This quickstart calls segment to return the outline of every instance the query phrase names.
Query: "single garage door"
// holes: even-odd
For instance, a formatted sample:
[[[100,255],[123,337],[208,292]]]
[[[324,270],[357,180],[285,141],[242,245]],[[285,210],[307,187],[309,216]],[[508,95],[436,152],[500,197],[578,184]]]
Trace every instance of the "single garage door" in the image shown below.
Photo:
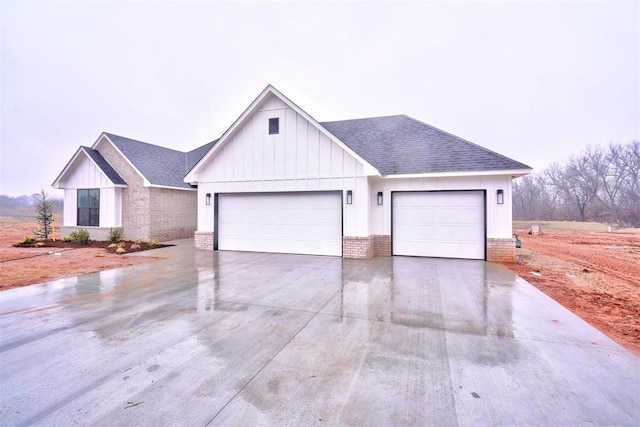
[[[446,192],[394,192],[392,196],[392,245],[394,255],[474,259],[485,259],[485,197],[483,191],[448,191]]]
[[[330,192],[298,193],[220,194],[218,200],[216,232],[217,236],[217,249],[224,250],[285,253],[342,256],[342,193]]]

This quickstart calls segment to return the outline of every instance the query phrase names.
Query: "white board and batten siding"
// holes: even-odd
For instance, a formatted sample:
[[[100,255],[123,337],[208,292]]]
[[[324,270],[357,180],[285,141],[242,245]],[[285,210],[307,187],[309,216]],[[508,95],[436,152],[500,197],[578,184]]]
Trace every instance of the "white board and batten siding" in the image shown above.
[[[198,182],[239,182],[337,178],[363,176],[363,165],[295,111],[276,98],[272,96],[263,107],[247,118],[245,122],[231,137],[215,156],[199,170],[196,176]],[[280,127],[280,134],[268,135],[268,119],[279,117]]]
[[[299,193],[220,194],[218,198],[217,241],[217,249],[224,250],[342,256],[342,194],[334,192]]]
[[[477,259],[485,259],[485,202],[484,191],[438,191],[436,192],[397,192],[392,194],[392,249],[394,255],[420,256],[431,257]]]
[[[512,181],[511,176],[481,176],[453,177],[384,179],[370,178],[372,195],[382,190],[385,209],[380,206],[374,206],[376,201],[372,199],[371,204],[370,217],[372,234],[391,235],[391,210],[390,205],[391,193],[406,191],[445,191],[468,190],[481,190],[486,192],[486,238],[512,238],[512,225],[511,221],[512,209],[512,203],[510,198]],[[497,205],[496,194],[498,189],[504,190],[505,199],[503,204]]]
[[[66,179],[60,182],[60,186],[64,188],[64,226],[77,226],[77,189],[100,189],[100,227],[120,227],[122,223],[122,188],[113,186],[113,184],[96,164],[84,156],[80,156],[71,167]]]
[[[368,218],[368,182],[362,163],[341,147],[295,110],[275,96],[268,96],[257,110],[245,119],[218,151],[200,167],[195,176],[198,183],[199,200],[204,200],[206,193],[214,194],[235,193],[255,193],[270,192],[274,193],[332,191],[350,189],[354,192],[354,204],[344,211],[345,234],[368,235],[368,219],[359,222],[357,218]],[[213,203],[209,206],[199,202],[198,209],[198,231],[213,231]],[[273,135],[268,134],[269,118],[279,117],[279,134]]]

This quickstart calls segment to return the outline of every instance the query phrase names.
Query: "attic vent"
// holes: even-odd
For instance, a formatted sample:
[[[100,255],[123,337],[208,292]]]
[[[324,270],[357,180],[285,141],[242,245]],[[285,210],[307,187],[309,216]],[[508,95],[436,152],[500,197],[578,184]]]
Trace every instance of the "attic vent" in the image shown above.
[[[270,118],[269,121],[269,134],[279,134],[279,118]]]

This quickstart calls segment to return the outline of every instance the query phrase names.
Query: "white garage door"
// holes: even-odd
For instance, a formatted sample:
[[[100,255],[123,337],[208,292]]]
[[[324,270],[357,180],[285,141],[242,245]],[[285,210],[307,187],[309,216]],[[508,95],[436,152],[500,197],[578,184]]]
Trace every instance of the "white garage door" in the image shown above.
[[[392,198],[392,235],[393,255],[399,255],[473,259],[485,259],[485,222],[484,191],[452,191],[450,192],[394,192]]]
[[[263,194],[219,194],[218,199],[217,238],[219,250],[249,251],[342,256],[342,198],[340,193],[265,193]]]

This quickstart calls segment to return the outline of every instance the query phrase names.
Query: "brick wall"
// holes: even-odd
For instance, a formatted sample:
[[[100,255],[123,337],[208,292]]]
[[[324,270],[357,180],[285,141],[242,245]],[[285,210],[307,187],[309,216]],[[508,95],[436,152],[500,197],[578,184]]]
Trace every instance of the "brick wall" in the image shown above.
[[[127,187],[122,190],[122,226],[125,238],[129,240],[136,240],[140,239],[145,241],[156,240],[164,241],[181,238],[189,238],[197,228],[197,192],[193,191],[148,187],[143,187],[144,180],[110,143],[101,143],[97,148],[102,155],[123,178],[127,183]]]
[[[515,240],[511,238],[500,239],[496,238],[489,238],[487,241],[487,261],[492,262],[515,262],[516,256]]]
[[[204,232],[196,231],[194,234],[194,244],[196,249],[213,250],[214,232]]]
[[[162,241],[193,237],[197,227],[197,192],[162,188],[150,188],[150,233],[151,239]]]
[[[344,236],[343,239],[343,258],[370,259],[374,257],[374,239],[372,236],[366,237]]]
[[[391,235],[373,235],[374,243],[374,256],[391,256]]]
[[[125,239],[132,240],[152,240],[150,236],[150,218],[149,205],[150,193],[148,187],[143,187],[144,182],[142,178],[128,162],[110,143],[103,142],[96,148],[126,182],[128,186],[122,190],[122,225]]]

